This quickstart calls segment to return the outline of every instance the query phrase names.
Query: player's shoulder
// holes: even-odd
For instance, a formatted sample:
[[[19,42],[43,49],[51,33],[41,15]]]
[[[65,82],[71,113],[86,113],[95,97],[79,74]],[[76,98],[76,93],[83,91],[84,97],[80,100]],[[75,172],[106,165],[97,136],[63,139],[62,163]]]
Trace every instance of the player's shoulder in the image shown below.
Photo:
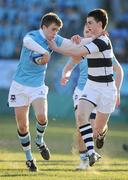
[[[110,43],[110,39],[109,38],[107,35],[102,35],[97,38],[98,39],[102,41],[107,44]]]
[[[55,41],[59,39],[63,39],[64,38],[60,35],[58,33],[55,37]]]
[[[58,46],[62,46],[61,45],[64,39],[63,37],[57,34],[55,37],[55,42],[56,42]]]
[[[31,30],[33,31],[29,31],[26,35],[30,36],[35,37],[39,35],[39,30]]]

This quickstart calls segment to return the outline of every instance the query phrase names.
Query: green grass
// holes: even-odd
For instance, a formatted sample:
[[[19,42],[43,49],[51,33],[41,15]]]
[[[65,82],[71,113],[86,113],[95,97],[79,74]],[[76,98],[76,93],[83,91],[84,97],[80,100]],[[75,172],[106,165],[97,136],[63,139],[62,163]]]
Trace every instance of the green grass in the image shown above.
[[[75,139],[75,126],[74,122],[62,121],[50,121],[45,138],[48,145],[51,150],[52,156],[50,161],[43,161],[36,148],[34,143],[32,143],[33,154],[36,159],[39,170],[37,173],[32,173],[27,171],[25,164],[25,158],[20,146],[16,133],[16,126],[15,122],[12,117],[1,117],[0,120],[0,180],[46,180],[86,180],[84,179],[91,180],[128,180],[128,154],[122,150],[122,143],[127,142],[128,134],[127,132],[128,126],[126,123],[120,124],[115,123],[110,125],[108,134],[104,148],[98,152],[102,155],[101,161],[97,163],[94,167],[90,167],[87,171],[75,171],[75,167],[79,164],[79,157],[76,152]],[[30,122],[31,126],[30,126],[32,137],[32,141],[34,141],[35,133],[35,122]]]

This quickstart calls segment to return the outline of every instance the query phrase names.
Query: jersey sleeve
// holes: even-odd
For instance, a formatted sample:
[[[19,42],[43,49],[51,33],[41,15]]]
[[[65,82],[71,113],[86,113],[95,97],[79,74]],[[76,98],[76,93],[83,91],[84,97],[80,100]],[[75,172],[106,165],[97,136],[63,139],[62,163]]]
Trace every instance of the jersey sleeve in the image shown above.
[[[43,48],[40,44],[36,42],[35,38],[33,38],[33,34],[29,33],[23,38],[23,46],[32,51],[34,51],[40,54],[45,54],[43,53],[49,52],[47,50]]]
[[[90,43],[94,40],[91,38],[83,38],[80,43],[80,45],[85,45]]]
[[[110,49],[109,45],[105,44],[107,43],[101,39],[96,39],[94,40],[88,44],[84,45],[84,48],[85,46],[88,50],[90,54],[100,52],[102,52],[106,50]]]
[[[36,41],[36,36],[34,32],[35,31],[31,31],[27,33],[24,37],[24,38],[29,37]]]

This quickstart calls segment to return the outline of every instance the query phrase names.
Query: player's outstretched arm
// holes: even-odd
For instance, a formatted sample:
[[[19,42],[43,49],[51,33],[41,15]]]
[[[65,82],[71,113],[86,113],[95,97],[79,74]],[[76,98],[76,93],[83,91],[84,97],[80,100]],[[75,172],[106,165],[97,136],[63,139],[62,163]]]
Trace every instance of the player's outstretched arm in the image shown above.
[[[88,53],[89,55],[89,52],[87,48],[82,45],[77,45],[73,43],[71,43],[71,44],[66,47],[68,48],[65,48],[62,44],[59,48],[56,44],[55,41],[49,41],[49,45],[51,48],[52,49],[55,51],[64,55],[71,56],[79,57],[86,56]]]

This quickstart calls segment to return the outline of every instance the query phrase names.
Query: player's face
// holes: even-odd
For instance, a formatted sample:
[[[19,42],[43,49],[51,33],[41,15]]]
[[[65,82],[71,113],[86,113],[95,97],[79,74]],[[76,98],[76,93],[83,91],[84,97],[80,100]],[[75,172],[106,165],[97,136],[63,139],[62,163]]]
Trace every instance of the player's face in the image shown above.
[[[99,28],[100,30],[102,26],[101,22],[97,22],[93,17],[89,17],[88,16],[86,25],[88,29],[93,35],[97,35],[98,32],[99,34]]]
[[[56,35],[60,29],[55,23],[52,23],[52,24],[47,27],[48,26],[43,26],[43,30],[45,35],[48,40],[50,40],[54,39]]]
[[[92,33],[91,32],[88,28],[86,24],[85,23],[83,34],[85,38],[89,38],[92,37]]]

